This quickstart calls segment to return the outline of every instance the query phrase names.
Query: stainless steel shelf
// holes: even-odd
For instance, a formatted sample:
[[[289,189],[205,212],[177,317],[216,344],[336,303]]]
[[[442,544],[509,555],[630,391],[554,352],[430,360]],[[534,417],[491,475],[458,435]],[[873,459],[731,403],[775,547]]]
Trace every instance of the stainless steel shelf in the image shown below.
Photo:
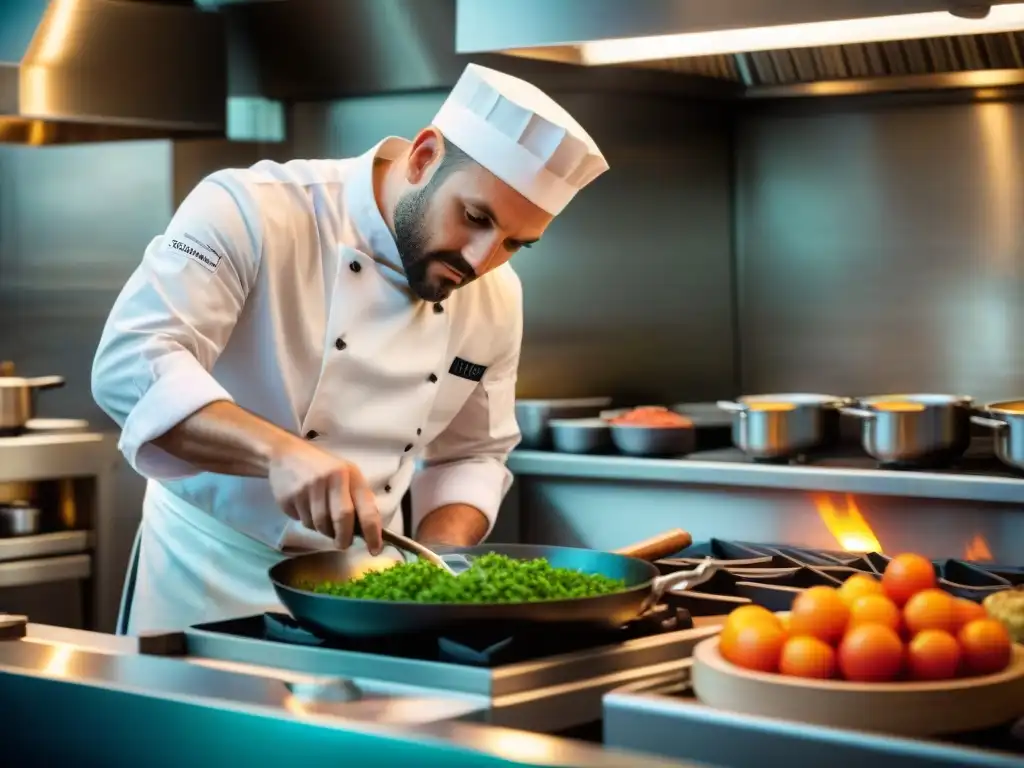
[[[61,532],[9,538],[0,538],[0,562],[85,552],[93,546],[94,537],[91,531],[65,531]]]
[[[1024,478],[998,475],[962,474],[950,471],[918,471],[816,466],[768,465],[737,461],[713,461],[694,459],[649,459],[615,456],[588,456],[536,451],[516,451],[509,457],[508,468],[518,477],[557,477],[696,485],[718,485],[828,492],[1019,504],[1024,505]]]
[[[0,482],[11,482],[20,481],[31,482],[58,478],[95,476],[112,470],[117,464],[116,436],[99,433],[55,433],[7,438],[0,438]]]
[[[14,561],[0,564],[0,588],[34,585],[53,582],[88,579],[92,574],[92,561],[90,556],[85,553],[65,556]]]

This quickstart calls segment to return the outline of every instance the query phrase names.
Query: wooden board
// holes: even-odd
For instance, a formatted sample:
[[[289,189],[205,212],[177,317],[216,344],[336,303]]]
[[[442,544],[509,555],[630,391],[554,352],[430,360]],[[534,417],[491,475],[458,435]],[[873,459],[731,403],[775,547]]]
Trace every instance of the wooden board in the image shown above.
[[[715,708],[753,715],[799,721],[821,725],[907,736],[927,736],[956,733],[998,726],[1024,717],[1024,646],[1016,645],[1011,666],[997,675],[932,682],[899,682],[880,684],[864,684],[833,680],[815,680],[747,671],[726,661],[719,653],[719,637],[713,637],[698,644],[694,651],[692,678],[694,693],[700,701]]]

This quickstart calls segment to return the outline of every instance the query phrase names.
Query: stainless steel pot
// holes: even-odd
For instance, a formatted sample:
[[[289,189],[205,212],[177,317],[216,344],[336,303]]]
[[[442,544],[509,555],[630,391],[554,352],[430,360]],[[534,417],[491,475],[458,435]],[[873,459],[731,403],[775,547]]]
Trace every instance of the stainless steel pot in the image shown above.
[[[752,458],[764,461],[787,459],[835,444],[839,437],[839,415],[837,409],[852,402],[846,398],[822,394],[802,394],[791,393],[740,397],[737,401],[718,401],[718,407],[733,414],[732,433],[734,445]]]
[[[34,395],[36,390],[63,386],[66,380],[60,376],[50,376],[30,378],[13,376],[13,366],[9,363],[2,363],[0,367],[0,433],[19,433],[35,415]]]
[[[1018,470],[1024,471],[1024,400],[993,402],[983,407],[987,416],[976,415],[971,418],[974,423],[993,430],[995,441],[994,446],[997,457],[1004,463]]]
[[[10,504],[0,505],[0,538],[5,538],[34,535],[39,532],[41,512],[38,508],[23,502],[16,502]]]
[[[842,407],[841,413],[861,419],[862,447],[868,454],[883,464],[902,465],[942,466],[951,463],[962,456],[970,445],[973,401],[970,397],[958,395],[922,394],[902,394],[871,397],[858,400],[855,407]]]

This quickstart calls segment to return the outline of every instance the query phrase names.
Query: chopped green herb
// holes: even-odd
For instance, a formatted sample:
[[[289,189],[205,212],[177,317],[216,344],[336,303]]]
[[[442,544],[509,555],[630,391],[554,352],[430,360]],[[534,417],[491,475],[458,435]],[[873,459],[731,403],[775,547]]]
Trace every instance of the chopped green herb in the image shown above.
[[[305,584],[303,588],[319,593],[348,598],[402,602],[482,604],[534,602],[591,597],[619,592],[627,588],[624,580],[552,566],[546,559],[518,560],[494,552],[475,558],[468,569],[455,577],[437,566],[425,561],[401,563],[382,571],[370,572],[352,581]]]

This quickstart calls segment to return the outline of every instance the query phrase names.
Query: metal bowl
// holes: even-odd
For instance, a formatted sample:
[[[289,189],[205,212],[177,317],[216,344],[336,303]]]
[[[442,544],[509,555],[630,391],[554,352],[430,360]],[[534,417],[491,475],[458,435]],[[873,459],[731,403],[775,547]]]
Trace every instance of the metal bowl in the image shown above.
[[[696,429],[691,426],[650,427],[625,424],[612,424],[610,428],[612,441],[619,451],[627,455],[642,457],[664,457],[681,456],[694,452],[696,445]]]
[[[552,419],[565,419],[593,417],[611,405],[612,397],[586,398],[539,400],[533,399],[516,401],[515,408],[516,417],[522,437],[519,448],[528,449],[545,449],[551,446],[551,433],[549,424]]]
[[[610,428],[607,422],[600,418],[584,418],[582,419],[553,419],[549,421],[552,443],[555,451],[567,453],[582,454],[598,453],[609,450],[612,446]]]

